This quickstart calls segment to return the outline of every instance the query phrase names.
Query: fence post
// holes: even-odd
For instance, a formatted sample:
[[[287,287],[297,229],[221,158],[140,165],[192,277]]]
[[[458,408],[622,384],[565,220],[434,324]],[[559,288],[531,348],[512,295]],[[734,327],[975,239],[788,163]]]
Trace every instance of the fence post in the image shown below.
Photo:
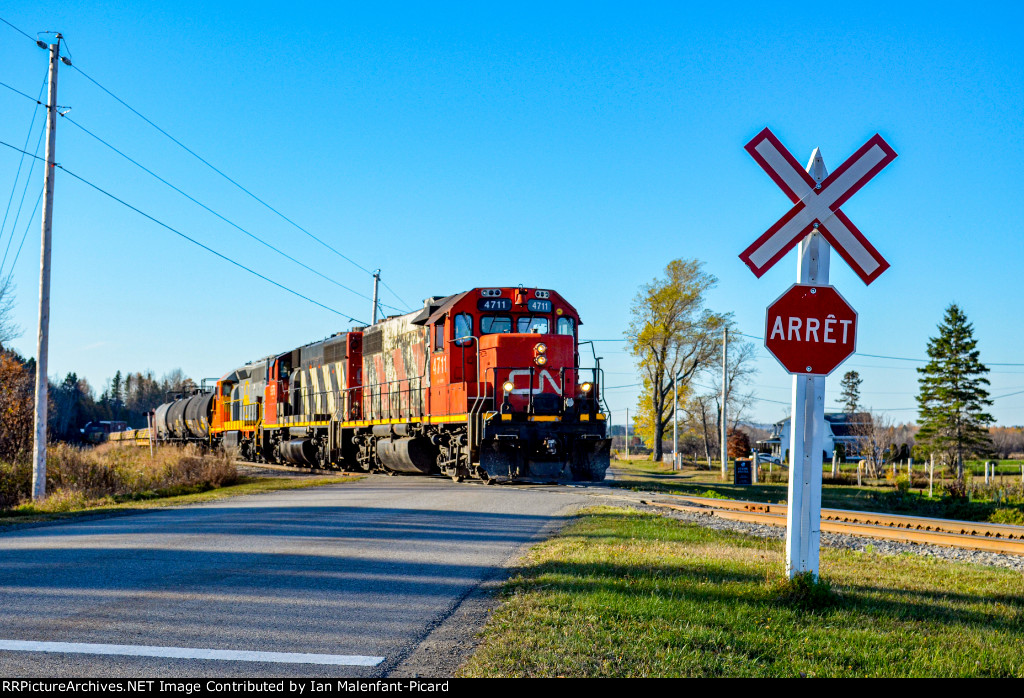
[[[857,484],[859,488],[862,484],[862,477],[863,461],[858,461],[857,468]]]
[[[934,466],[934,453],[930,453],[929,478],[929,498],[933,497],[933,488]]]

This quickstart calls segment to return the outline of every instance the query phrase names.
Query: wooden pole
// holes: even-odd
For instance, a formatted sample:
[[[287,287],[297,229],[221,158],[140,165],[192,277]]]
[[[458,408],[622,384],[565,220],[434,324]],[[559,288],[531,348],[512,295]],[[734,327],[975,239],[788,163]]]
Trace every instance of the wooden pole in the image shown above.
[[[723,329],[722,382],[721,409],[720,411],[721,427],[721,474],[723,481],[727,479],[727,410],[728,381],[727,366],[728,344],[728,328]]]
[[[380,269],[376,269],[373,274],[374,281],[373,294],[373,304],[371,320],[371,324],[376,324],[378,317],[378,287],[380,279]]]
[[[630,423],[629,418],[629,410],[627,406],[626,410],[625,431],[625,437],[626,441],[625,446],[625,455],[627,461],[629,457],[629,427]]]
[[[673,450],[672,469],[676,470],[678,466],[678,425],[677,420],[678,413],[677,386],[677,379],[673,376]]]
[[[55,44],[49,45],[49,85],[47,109],[44,185],[44,204],[42,214],[40,288],[39,303],[35,397],[32,494],[34,500],[42,500],[46,494],[46,472],[48,397],[48,341],[50,289],[52,221],[55,167],[55,148],[57,85],[60,41],[62,37],[58,32]]]

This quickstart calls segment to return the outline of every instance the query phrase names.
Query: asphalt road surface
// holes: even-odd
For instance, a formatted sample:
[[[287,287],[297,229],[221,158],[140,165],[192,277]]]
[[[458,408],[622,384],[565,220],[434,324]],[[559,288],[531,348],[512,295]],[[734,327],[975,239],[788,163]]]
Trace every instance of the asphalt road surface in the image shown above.
[[[375,477],[353,483],[241,497],[210,504],[0,531],[0,676],[148,677],[153,676],[388,676],[483,583],[501,578],[509,561],[527,545],[551,532],[575,506],[590,501],[582,491],[569,488],[521,488],[458,484],[442,479]]]

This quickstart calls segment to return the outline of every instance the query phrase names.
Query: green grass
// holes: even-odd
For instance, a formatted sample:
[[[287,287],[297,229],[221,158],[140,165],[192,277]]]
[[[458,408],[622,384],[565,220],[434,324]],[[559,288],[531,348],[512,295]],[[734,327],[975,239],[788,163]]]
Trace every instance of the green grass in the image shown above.
[[[998,503],[989,499],[972,501],[951,499],[942,495],[942,480],[935,478],[934,497],[928,497],[927,484],[920,486],[923,481],[915,477],[915,487],[908,492],[898,492],[892,482],[882,479],[863,479],[860,487],[844,472],[846,482],[839,484],[830,481],[830,469],[826,468],[822,483],[822,506],[826,508],[901,514],[963,520],[1024,524],[1024,512],[1019,504],[1011,502]],[[615,487],[693,496],[720,496],[767,503],[786,503],[788,495],[785,469],[773,465],[773,476],[782,481],[746,486],[733,485],[731,468],[728,481],[723,481],[719,470],[698,470],[691,468],[673,472],[670,465],[645,461],[626,461],[612,460],[612,466],[618,470],[618,479],[607,484]],[[768,473],[767,465],[762,465],[762,474]],[[1006,479],[1011,486],[1016,485],[1016,480]],[[975,477],[973,482],[980,483],[979,477]]]
[[[30,501],[13,509],[0,510],[0,526],[70,518],[86,515],[117,513],[209,502],[236,496],[352,482],[362,478],[349,476],[328,476],[315,478],[293,477],[241,477],[232,485],[218,488],[188,487],[179,487],[135,494],[109,497],[95,500],[72,499],[67,507],[55,507],[51,504],[40,507]]]
[[[486,626],[481,645],[459,674],[464,676],[679,677],[753,676],[757,677],[956,676],[1024,676],[1024,577],[1018,572],[907,555],[891,557],[824,549],[821,556],[822,585],[782,581],[784,545],[627,510],[604,507],[587,511],[558,536],[532,549],[518,574],[504,586],[504,602]]]

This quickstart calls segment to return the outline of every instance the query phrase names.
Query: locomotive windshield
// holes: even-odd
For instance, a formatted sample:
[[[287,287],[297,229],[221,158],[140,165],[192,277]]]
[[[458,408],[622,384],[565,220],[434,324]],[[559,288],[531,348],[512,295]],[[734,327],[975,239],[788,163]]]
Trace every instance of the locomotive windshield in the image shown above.
[[[460,313],[455,316],[455,344],[458,346],[465,346],[471,344],[471,340],[468,338],[473,336],[473,316],[467,313]]]
[[[486,315],[481,317],[480,329],[482,335],[504,333],[511,333],[512,329],[512,321],[510,316],[500,316]]]
[[[517,318],[517,332],[522,333],[545,334],[549,334],[549,320],[547,316],[522,316]]]

